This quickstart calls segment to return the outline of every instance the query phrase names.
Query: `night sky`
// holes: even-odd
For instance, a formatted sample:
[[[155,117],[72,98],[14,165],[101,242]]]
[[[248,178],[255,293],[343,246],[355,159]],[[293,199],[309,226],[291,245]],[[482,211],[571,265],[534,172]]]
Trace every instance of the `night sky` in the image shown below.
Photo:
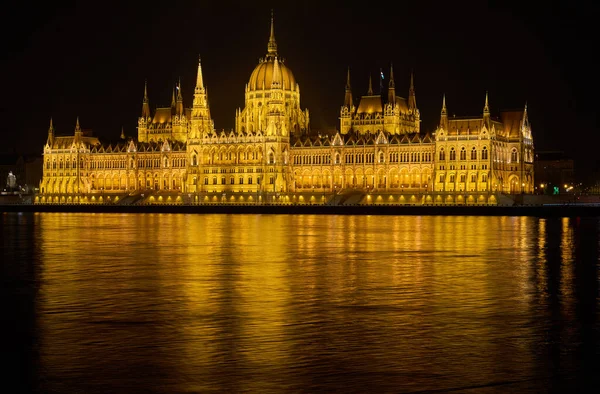
[[[594,29],[597,23],[591,1],[547,2],[537,7],[516,2],[398,2],[325,2],[311,1],[247,2],[213,1],[167,2],[97,2],[50,2],[38,7],[25,2],[4,7],[2,70],[4,88],[1,97],[3,152],[40,153],[46,139],[49,120],[52,116],[58,135],[72,134],[77,115],[83,127],[108,140],[117,140],[123,126],[126,135],[136,135],[137,118],[140,113],[145,79],[147,79],[151,108],[170,105],[172,88],[181,77],[185,107],[191,106],[198,58],[200,54],[212,113],[217,129],[232,129],[236,108],[244,106],[244,85],[267,48],[271,7],[275,14],[275,32],[279,50],[300,86],[302,108],[310,109],[312,130],[337,128],[339,109],[343,102],[346,71],[350,66],[353,92],[356,99],[367,90],[369,73],[378,92],[380,68],[387,79],[393,62],[397,94],[407,97],[410,73],[414,69],[416,94],[424,131],[434,131],[438,121],[442,96],[445,92],[450,116],[480,116],[487,90],[493,116],[501,109],[521,109],[527,101],[536,150],[561,150],[576,159],[579,171],[597,168],[598,120],[598,67],[594,57],[598,47]]]

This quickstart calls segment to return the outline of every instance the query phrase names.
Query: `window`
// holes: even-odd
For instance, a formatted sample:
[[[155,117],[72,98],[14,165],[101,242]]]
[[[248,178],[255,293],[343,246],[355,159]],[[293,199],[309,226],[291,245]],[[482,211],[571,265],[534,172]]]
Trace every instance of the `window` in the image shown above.
[[[439,155],[439,159],[440,161],[444,161],[445,159],[445,153],[443,149],[444,148],[440,149]]]
[[[269,182],[270,184],[274,184],[274,180],[273,176],[270,176]]]
[[[440,174],[440,180],[439,180],[442,184],[445,180],[445,174]]]
[[[204,185],[208,185],[208,177],[204,177]]]
[[[235,180],[233,176],[231,177],[230,178],[230,184],[233,185]]]
[[[460,153],[460,160],[466,160],[466,149],[463,147],[462,146]]]
[[[475,147],[473,147],[471,151],[471,160],[476,160],[477,158],[477,152]]]
[[[250,177],[248,179],[248,184],[252,185],[251,184],[253,183],[253,179],[254,178]]]
[[[221,179],[221,184],[224,185],[226,184],[226,179],[227,178],[223,177]]]
[[[488,158],[488,152],[487,147],[484,146],[482,150],[482,152],[481,159],[483,160],[487,160]]]
[[[456,175],[452,174],[450,176],[450,182],[453,183],[455,182],[455,176]]]
[[[511,162],[516,163],[518,162],[518,156],[517,151],[514,147],[513,150],[511,152]]]
[[[482,174],[481,180],[483,181],[481,182],[485,182],[483,183],[487,182],[487,174]]]
[[[456,160],[456,152],[454,148],[451,148],[450,150],[450,154],[449,156],[450,160]]]
[[[193,156],[192,154],[192,166],[197,166],[197,157],[195,153]]]
[[[274,156],[273,152],[270,152],[268,158],[268,163],[270,164],[274,164],[275,162]]]
[[[239,178],[239,183],[240,185],[244,184],[244,178],[242,177]]]
[[[213,177],[213,185],[216,185],[217,183],[217,177]]]
[[[474,183],[476,182],[476,174],[472,174],[471,177],[471,182]]]
[[[466,176],[465,174],[461,174],[460,177],[460,182],[463,183],[466,181]]]

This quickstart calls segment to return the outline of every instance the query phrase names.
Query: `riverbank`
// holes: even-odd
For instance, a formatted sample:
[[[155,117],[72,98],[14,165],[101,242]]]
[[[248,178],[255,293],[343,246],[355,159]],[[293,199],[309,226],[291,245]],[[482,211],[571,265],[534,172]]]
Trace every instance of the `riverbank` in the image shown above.
[[[107,205],[85,204],[7,204],[0,206],[0,212],[77,212],[100,213],[171,213],[216,214],[307,214],[330,215],[450,215],[473,216],[521,216],[556,217],[600,216],[600,204],[560,204],[509,206],[481,206],[459,205],[452,206],[436,205],[348,205],[341,206],[321,205]]]

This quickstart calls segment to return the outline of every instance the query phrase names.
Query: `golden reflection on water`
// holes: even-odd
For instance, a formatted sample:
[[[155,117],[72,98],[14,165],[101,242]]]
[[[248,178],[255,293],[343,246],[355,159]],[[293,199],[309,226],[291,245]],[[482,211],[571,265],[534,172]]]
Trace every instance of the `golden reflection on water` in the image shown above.
[[[564,220],[510,217],[252,215],[84,214],[35,214],[36,237],[42,269],[38,317],[41,339],[41,359],[49,375],[86,380],[88,392],[110,380],[126,387],[154,370],[149,382],[171,392],[213,388],[227,391],[314,390],[361,387],[358,391],[446,389],[510,379],[527,379],[539,369],[537,333],[546,315],[535,316],[553,300],[553,260],[560,259],[561,310],[567,320],[573,317],[573,222]],[[558,239],[559,254],[551,249]],[[333,370],[342,375],[330,377]]]

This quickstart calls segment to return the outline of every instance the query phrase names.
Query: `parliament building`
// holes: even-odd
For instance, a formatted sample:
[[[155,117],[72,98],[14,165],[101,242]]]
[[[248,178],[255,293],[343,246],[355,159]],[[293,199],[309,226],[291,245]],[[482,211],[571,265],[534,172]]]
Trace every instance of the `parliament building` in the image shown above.
[[[235,127],[232,131],[217,130],[211,117],[207,90],[199,60],[192,106],[185,107],[179,84],[169,107],[151,109],[146,86],[139,120],[137,138],[126,138],[122,132],[120,141],[105,144],[81,127],[77,118],[73,134],[57,136],[51,121],[44,150],[43,176],[36,203],[188,204],[255,204],[259,203],[304,204],[496,204],[501,196],[534,192],[534,146],[526,108],[519,111],[501,112],[497,118],[491,116],[486,93],[481,116],[464,118],[448,117],[445,96],[442,101],[439,125],[434,132],[423,132],[412,75],[406,99],[397,93],[392,68],[386,95],[373,93],[371,81],[367,92],[356,103],[353,98],[349,69],[339,119],[339,129],[333,134],[311,133],[310,112],[300,106],[300,88],[291,70],[279,55],[272,20],[266,54],[252,72],[245,88],[245,106],[235,111]]]

